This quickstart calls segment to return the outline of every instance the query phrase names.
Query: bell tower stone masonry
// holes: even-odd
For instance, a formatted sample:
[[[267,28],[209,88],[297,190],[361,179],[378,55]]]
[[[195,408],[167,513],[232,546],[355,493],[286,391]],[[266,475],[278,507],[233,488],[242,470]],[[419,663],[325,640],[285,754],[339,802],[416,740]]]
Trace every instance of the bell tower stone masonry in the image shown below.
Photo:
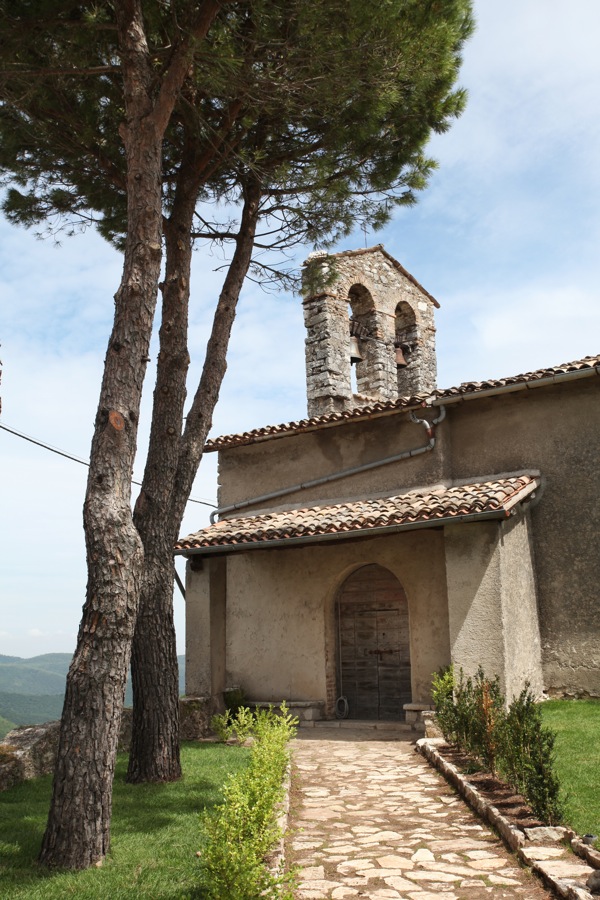
[[[430,393],[436,386],[436,367],[434,310],[439,304],[380,244],[371,248],[328,255],[322,251],[311,254],[304,264],[303,289],[304,318],[307,331],[306,354],[308,413],[310,417],[349,410],[372,403],[393,401],[401,397]],[[356,386],[353,390],[352,369],[356,366]]]

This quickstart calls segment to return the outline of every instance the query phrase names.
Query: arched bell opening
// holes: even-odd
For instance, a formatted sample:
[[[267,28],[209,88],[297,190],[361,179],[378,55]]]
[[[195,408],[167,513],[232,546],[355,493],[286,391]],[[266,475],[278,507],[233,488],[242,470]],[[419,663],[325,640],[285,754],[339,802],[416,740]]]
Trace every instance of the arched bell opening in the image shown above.
[[[368,395],[371,387],[369,381],[370,359],[372,355],[372,340],[377,331],[377,326],[374,301],[372,295],[364,285],[358,283],[349,288],[348,297],[351,378],[353,393]]]
[[[398,390],[400,397],[404,391],[405,377],[404,371],[416,357],[418,346],[418,332],[414,310],[407,302],[402,301],[397,304],[395,312],[395,336],[396,362],[398,377]]]
[[[361,567],[349,576],[340,587],[336,598],[335,611],[337,638],[337,675],[338,711],[352,719],[399,720],[405,719],[404,704],[412,702],[408,602],[402,585],[389,570],[375,564]]]

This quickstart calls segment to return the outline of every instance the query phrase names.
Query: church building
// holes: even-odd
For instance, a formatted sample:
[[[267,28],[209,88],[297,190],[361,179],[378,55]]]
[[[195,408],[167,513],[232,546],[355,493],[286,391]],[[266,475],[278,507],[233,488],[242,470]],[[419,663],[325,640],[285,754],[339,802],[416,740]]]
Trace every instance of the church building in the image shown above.
[[[302,420],[209,440],[205,450],[219,453],[219,505],[214,524],[179,540],[175,551],[187,557],[186,600],[186,694],[222,700],[224,690],[240,685],[248,701],[288,701],[308,720],[339,717],[412,721],[429,705],[432,674],[450,663],[473,675],[481,665],[488,676],[498,675],[509,698],[529,683],[536,696],[600,696],[600,392],[600,356],[520,375],[444,389],[437,388],[434,315],[439,303],[381,246],[335,254],[313,253],[304,265],[308,417]]]

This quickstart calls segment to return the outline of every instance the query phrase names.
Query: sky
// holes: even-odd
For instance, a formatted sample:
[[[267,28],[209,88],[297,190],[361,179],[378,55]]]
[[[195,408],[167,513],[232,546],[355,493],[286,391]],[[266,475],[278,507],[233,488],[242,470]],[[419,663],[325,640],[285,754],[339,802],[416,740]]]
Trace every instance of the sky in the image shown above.
[[[438,385],[445,388],[465,381],[513,375],[599,353],[600,341],[600,117],[597,106],[600,95],[600,3],[589,0],[475,0],[477,31],[465,49],[460,83],[469,90],[467,110],[446,135],[436,136],[428,148],[440,165],[416,207],[400,211],[383,231],[367,235],[368,246],[381,242],[442,305],[437,312]],[[3,362],[1,423],[85,460],[88,456],[104,358],[121,270],[120,256],[92,231],[53,243],[0,220],[0,357]],[[0,429],[0,654],[30,657],[46,652],[73,652],[85,594],[86,568],[81,514],[87,469]],[[213,436],[305,417],[304,334],[300,299],[293,295],[265,293],[250,283],[243,292],[231,344],[229,366],[214,419]],[[191,307],[191,385],[197,381],[214,302],[222,280],[221,259],[204,251],[195,255]],[[217,487],[216,454],[206,454],[191,496],[215,503]],[[141,478],[152,388],[152,369],[149,365],[135,477]],[[184,535],[207,524],[208,507],[190,502],[181,530]],[[184,651],[184,603],[177,591],[174,600],[179,653]],[[365,244],[360,230],[334,249],[355,249]],[[298,266],[311,249],[298,253]]]

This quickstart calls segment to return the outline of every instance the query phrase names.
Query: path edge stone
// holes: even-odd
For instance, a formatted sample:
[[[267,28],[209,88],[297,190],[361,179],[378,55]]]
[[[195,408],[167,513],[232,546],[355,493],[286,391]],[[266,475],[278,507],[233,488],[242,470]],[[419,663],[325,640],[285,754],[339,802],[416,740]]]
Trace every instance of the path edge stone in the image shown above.
[[[272,849],[268,859],[269,861],[268,866],[269,870],[273,876],[277,876],[283,872],[285,864],[285,841],[288,829],[288,825],[290,805],[291,775],[292,767],[290,758],[283,777],[283,795],[281,800],[278,805],[276,823],[279,830],[279,837]]]
[[[523,850],[526,840],[524,833],[514,826],[487,800],[470,784],[454,765],[443,758],[437,748],[445,743],[444,738],[422,738],[416,742],[416,750],[427,759],[480,817],[494,827],[509,850],[516,853],[520,861],[533,870],[540,879],[559,897],[569,900],[597,900],[591,893],[570,879],[560,879],[545,871],[541,865],[527,857]],[[600,855],[596,851],[586,852],[590,849],[570,830],[566,830],[566,837],[574,853],[595,868],[600,868]]]

